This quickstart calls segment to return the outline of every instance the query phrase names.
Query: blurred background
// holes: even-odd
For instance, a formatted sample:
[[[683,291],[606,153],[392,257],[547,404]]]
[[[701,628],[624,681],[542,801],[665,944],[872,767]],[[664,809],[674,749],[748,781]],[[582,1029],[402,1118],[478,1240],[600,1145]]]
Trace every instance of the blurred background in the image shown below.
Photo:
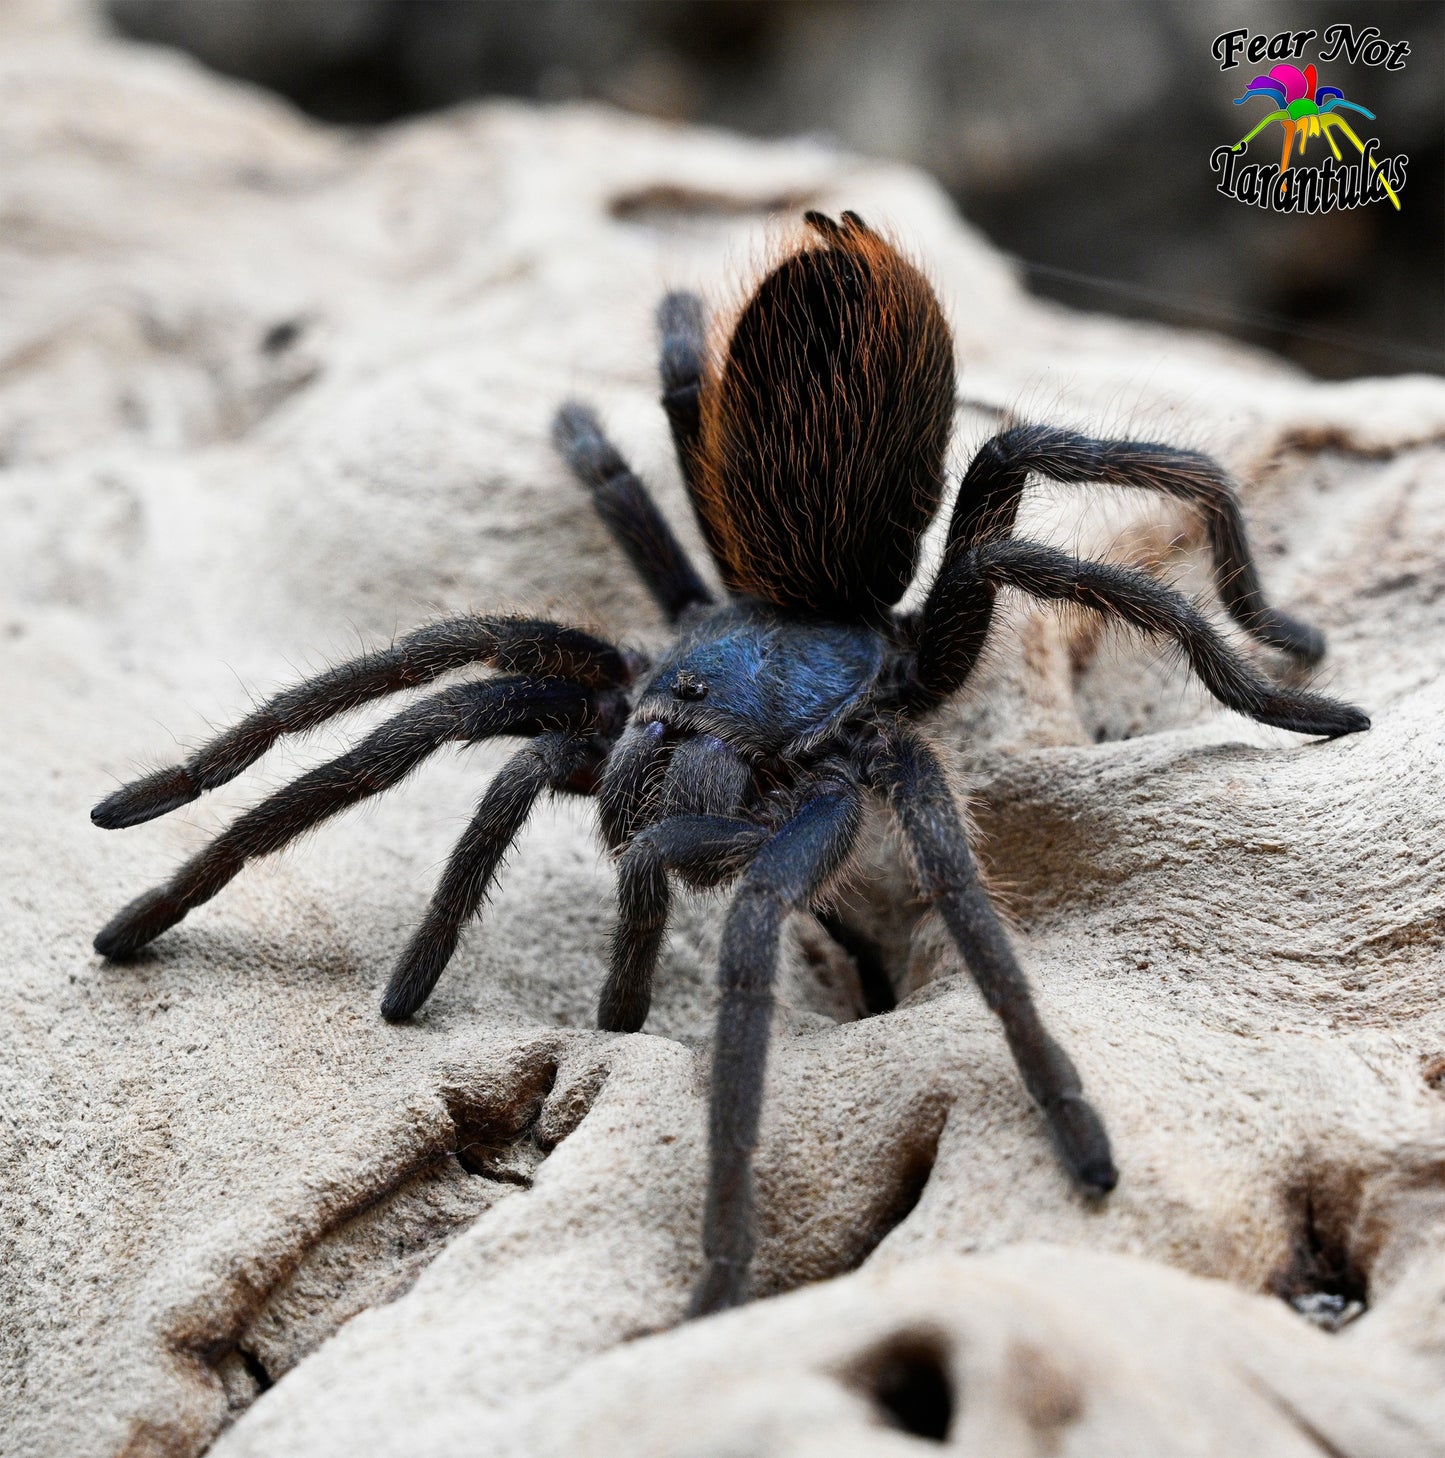
[[[764,135],[822,134],[857,152],[902,159],[930,170],[997,245],[1018,260],[1033,291],[1081,308],[1217,330],[1274,351],[1323,378],[1445,369],[1445,2],[1263,3],[1175,0],[107,0],[111,23],[125,35],[184,48],[217,70],[272,88],[315,117],[362,128],[489,95],[552,101],[593,98],[646,115]],[[1363,139],[1378,135],[1383,153],[1410,157],[1401,212],[1384,203],[1312,216],[1269,213],[1220,196],[1208,160],[1215,146],[1238,140],[1266,108],[1231,104],[1266,63],[1221,72],[1210,50],[1214,36],[1241,25],[1257,35],[1335,25],[1376,26],[1386,42],[1408,41],[1406,68],[1322,65],[1323,78],[1378,114],[1375,122],[1348,113]],[[1278,126],[1254,143],[1250,160],[1278,160]]]

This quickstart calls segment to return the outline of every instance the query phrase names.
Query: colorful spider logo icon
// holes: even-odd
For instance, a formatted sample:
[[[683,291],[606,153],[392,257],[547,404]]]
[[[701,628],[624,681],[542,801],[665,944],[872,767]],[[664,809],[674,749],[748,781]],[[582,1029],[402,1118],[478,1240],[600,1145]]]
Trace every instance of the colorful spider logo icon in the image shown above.
[[[1343,93],[1338,87],[1318,86],[1316,68],[1312,63],[1302,71],[1289,63],[1274,66],[1267,76],[1259,76],[1250,82],[1244,95],[1234,100],[1237,106],[1255,96],[1270,95],[1279,108],[1266,116],[1231,149],[1238,153],[1255,136],[1272,122],[1281,121],[1285,132],[1280,172],[1287,171],[1295,141],[1299,146],[1299,155],[1303,157],[1307,137],[1323,135],[1338,162],[1344,160],[1330,130],[1341,128],[1376,174],[1396,209],[1400,209],[1400,200],[1361,141],[1343,118],[1333,114],[1340,106],[1354,109],[1373,121],[1375,114],[1364,107],[1344,99]]]

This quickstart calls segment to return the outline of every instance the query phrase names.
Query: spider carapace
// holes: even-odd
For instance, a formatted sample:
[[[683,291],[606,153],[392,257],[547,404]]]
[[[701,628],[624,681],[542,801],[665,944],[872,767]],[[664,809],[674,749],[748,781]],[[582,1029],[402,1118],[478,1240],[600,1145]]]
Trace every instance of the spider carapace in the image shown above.
[[[336,811],[393,785],[443,743],[510,735],[527,741],[489,785],[389,983],[381,1009],[389,1019],[410,1017],[429,995],[537,798],[548,789],[597,796],[602,836],[617,861],[619,912],[598,1009],[601,1028],[633,1032],[645,1022],[674,882],[697,888],[738,883],[723,928],[710,1100],[709,1174],[695,1314],[744,1300],[753,1245],[752,1177],[781,930],[789,912],[819,906],[845,875],[869,795],[881,799],[901,830],[919,896],[938,911],[1000,1025],[1068,1173],[1084,1193],[1100,1197],[1117,1182],[1108,1138],[1069,1057],[1044,1027],[1005,931],[982,886],[949,782],[917,723],[963,687],[983,647],[1002,588],[1085,609],[1176,645],[1217,700],[1265,724],[1329,738],[1369,727],[1358,709],[1266,678],[1186,599],[1145,572],[1081,559],[1014,535],[1020,497],[1030,477],[1148,489],[1185,502],[1204,519],[1221,606],[1246,636],[1305,663],[1322,655],[1321,636],[1265,602],[1232,483],[1209,457],[1159,444],[1097,439],[1042,425],[1014,425],[981,447],[961,479],[939,566],[915,613],[895,609],[916,571],[918,540],[940,507],[956,397],[952,337],[923,274],[855,214],[806,214],[805,228],[712,345],[696,295],[669,294],[660,307],[662,397],[686,487],[724,591],[706,586],[648,494],[586,407],[569,403],[556,416],[553,439],[678,635],[656,664],[574,627],[512,616],[471,616],[438,622],[283,692],[185,761],[117,790],[92,813],[110,829],[154,818],[233,778],[286,734],[460,668],[494,669],[419,699],[338,758],[311,771],[243,815],[161,886],[124,908],[95,939],[103,956],[125,958],[218,892],[250,858],[273,851]]]

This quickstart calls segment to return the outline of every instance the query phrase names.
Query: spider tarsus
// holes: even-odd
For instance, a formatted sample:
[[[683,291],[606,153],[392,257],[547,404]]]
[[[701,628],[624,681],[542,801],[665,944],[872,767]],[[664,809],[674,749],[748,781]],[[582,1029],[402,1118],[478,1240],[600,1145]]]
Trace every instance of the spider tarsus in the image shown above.
[[[114,916],[96,936],[93,943],[94,950],[108,961],[121,961],[129,958],[184,917],[186,909],[167,888],[157,888],[135,899]]]
[[[1331,739],[1365,731],[1371,727],[1370,717],[1354,706],[1319,697],[1302,695],[1297,698],[1278,696],[1266,701],[1255,716],[1262,723],[1294,732]]]
[[[700,298],[695,292],[688,290],[674,290],[664,294],[656,309],[656,320],[659,333],[663,335],[685,332],[692,334],[700,332],[703,326],[703,306]]]
[[[1322,632],[1314,627],[1279,610],[1272,610],[1258,621],[1251,631],[1258,641],[1292,656],[1307,665],[1315,665],[1323,659],[1326,651],[1326,641]]]
[[[383,997],[380,1008],[382,1018],[391,1023],[404,1022],[413,1016],[430,995],[453,953],[456,938],[444,943],[418,933],[398,960]]]
[[[594,488],[604,486],[611,480],[627,471],[626,463],[604,434],[600,421],[592,409],[580,401],[568,400],[558,409],[553,419],[552,438],[555,448],[584,482]]]
[[[183,765],[156,772],[122,787],[95,806],[91,812],[92,822],[98,827],[108,829],[128,828],[157,818],[199,798],[201,790]]]
[[[1118,1174],[1116,1168],[1111,1163],[1104,1166],[1095,1167],[1077,1174],[1074,1179],[1081,1193],[1092,1199],[1102,1199],[1113,1191],[1118,1182]]]
[[[661,344],[660,373],[665,395],[688,391],[695,395],[702,366],[700,345],[706,334],[702,302],[696,294],[685,291],[673,291],[664,296],[657,308],[656,322]]]
[[[688,1306],[685,1319],[690,1320],[716,1314],[745,1303],[741,1274],[735,1262],[722,1258],[713,1258],[699,1280]]]
[[[609,983],[599,1001],[596,1026],[602,1031],[617,1033],[634,1033],[642,1030],[650,1008],[650,997],[645,993],[639,998],[634,991],[629,995],[614,992]]]
[[[1061,1157],[1075,1183],[1084,1195],[1102,1197],[1114,1189],[1118,1181],[1118,1173],[1114,1163],[1108,1137],[1102,1121],[1090,1103],[1080,1094],[1065,1094],[1051,1101],[1045,1110]]]

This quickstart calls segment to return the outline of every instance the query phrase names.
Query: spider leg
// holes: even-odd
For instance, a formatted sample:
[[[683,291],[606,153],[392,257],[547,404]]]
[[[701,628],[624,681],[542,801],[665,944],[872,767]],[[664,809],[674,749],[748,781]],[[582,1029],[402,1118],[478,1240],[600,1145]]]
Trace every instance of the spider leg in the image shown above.
[[[1333,119],[1328,113],[1323,113],[1319,119],[1321,134],[1328,144],[1336,160],[1343,163],[1343,156],[1330,130],[1330,124]]]
[[[580,481],[589,488],[596,510],[669,621],[675,621],[689,607],[714,601],[644,485],[604,433],[596,416],[589,407],[575,401],[564,404],[554,418],[553,443]]]
[[[701,383],[706,353],[706,328],[702,301],[695,293],[675,290],[664,296],[657,309],[657,322],[661,346],[659,369],[663,390],[661,400],[668,419],[680,468],[690,487],[696,485],[693,459],[700,434],[700,409]]]
[[[1284,134],[1280,171],[1282,175],[1289,168],[1291,149],[1296,137],[1297,123],[1292,119],[1286,119],[1283,124]]]
[[[674,871],[695,888],[716,885],[737,874],[749,856],[768,838],[768,831],[752,822],[732,817],[688,814],[669,817],[636,835],[619,861],[618,878],[620,913],[613,937],[609,973],[599,998],[598,1027],[607,1031],[634,1032],[642,1027],[649,1010],[653,976],[665,933],[670,902],[667,871]]]
[[[124,959],[180,921],[190,911],[215,896],[254,857],[269,854],[338,811],[395,785],[448,740],[473,741],[508,734],[532,735],[562,727],[578,728],[595,713],[594,696],[584,687],[567,680],[501,679],[457,685],[414,705],[382,724],[350,751],[311,770],[243,814],[207,846],[178,869],[169,882],[142,895],[120,911],[95,938],[95,950],[109,959]]]
[[[615,850],[625,844],[648,819],[658,819],[656,809],[668,764],[674,749],[661,722],[653,721],[645,724],[629,724],[618,739],[602,770],[598,792],[599,825],[606,845]]]
[[[1343,118],[1337,116],[1332,118],[1336,125],[1343,130],[1348,138],[1355,144],[1360,155],[1365,158],[1372,171],[1377,174],[1381,183],[1395,208],[1400,210],[1400,204],[1396,193],[1380,170],[1378,164],[1373,157],[1369,155],[1365,146]],[[1352,103],[1341,102],[1340,104],[1350,106],[1354,109],[1364,111],[1364,109]],[[1365,114],[1373,119],[1373,114],[1365,111]]]
[[[950,683],[976,659],[999,587],[1014,587],[1041,599],[1077,605],[1123,621],[1153,636],[1172,639],[1184,652],[1193,670],[1219,702],[1262,723],[1302,733],[1334,737],[1368,729],[1370,719],[1358,709],[1319,694],[1281,688],[1257,673],[1216,631],[1192,602],[1145,573],[1109,564],[1079,560],[1048,546],[1014,538],[985,542],[958,557],[939,574],[924,607],[917,675],[923,683]]]
[[[657,308],[657,323],[661,346],[659,368],[663,391],[660,399],[668,418],[678,463],[694,509],[694,519],[715,562],[726,563],[730,556],[708,513],[699,509],[700,483],[697,459],[701,430],[702,383],[707,361],[707,325],[702,300],[693,292],[676,291],[666,294]],[[840,233],[839,225],[824,218],[827,227]]]
[[[428,998],[454,952],[463,926],[475,915],[508,850],[545,788],[562,789],[590,755],[587,739],[564,731],[539,735],[517,753],[495,776],[482,798],[474,816],[451,855],[424,918],[395,966],[380,1008],[388,1021],[401,1021],[411,1016]]]
[[[883,950],[879,943],[845,916],[836,911],[816,910],[815,916],[820,925],[854,962],[867,1015],[874,1015],[894,1009],[897,1005],[897,992],[889,976]]]
[[[907,732],[885,740],[872,766],[873,783],[884,793],[905,834],[921,895],[936,906],[990,1009],[997,1015],[1027,1089],[1046,1116],[1063,1162],[1082,1191],[1099,1196],[1115,1187],[1117,1177],[1104,1124],[1085,1097],[1073,1061],[1047,1031],[1034,1004],[1029,984],[1013,953],[1005,929],[983,889],[946,777],[936,757],[922,741]]]
[[[949,528],[944,560],[983,541],[1012,533],[1023,488],[1032,472],[1065,484],[1097,483],[1154,490],[1189,504],[1201,514],[1207,530],[1218,592],[1228,615],[1256,640],[1311,663],[1319,660],[1325,648],[1319,631],[1270,606],[1265,597],[1233,482],[1221,466],[1205,454],[1155,443],[1090,438],[1074,431],[1028,424],[1005,431],[983,444],[963,477]]]
[[[632,673],[619,649],[581,630],[545,621],[506,617],[470,617],[440,621],[417,629],[386,649],[369,652],[336,666],[273,697],[233,727],[216,736],[182,764],[147,775],[118,789],[92,810],[92,822],[106,829],[130,827],[160,816],[237,777],[285,735],[306,731],[337,715],[382,696],[428,683],[448,672],[474,663],[532,677],[573,679],[590,687],[604,688],[628,683]]]
[[[1256,135],[1276,120],[1286,122],[1290,121],[1287,110],[1278,110],[1266,116],[1237,143],[1231,149],[1237,151],[1243,147]]]
[[[772,992],[782,924],[789,911],[809,904],[843,863],[851,849],[861,821],[861,793],[854,783],[832,779],[817,784],[798,810],[756,853],[728,912],[722,939],[719,978],[722,994],[713,1061],[710,1107],[710,1170],[702,1239],[707,1266],[692,1297],[690,1315],[702,1315],[741,1303],[753,1247],[751,1162],[757,1136],[773,1004]]]

